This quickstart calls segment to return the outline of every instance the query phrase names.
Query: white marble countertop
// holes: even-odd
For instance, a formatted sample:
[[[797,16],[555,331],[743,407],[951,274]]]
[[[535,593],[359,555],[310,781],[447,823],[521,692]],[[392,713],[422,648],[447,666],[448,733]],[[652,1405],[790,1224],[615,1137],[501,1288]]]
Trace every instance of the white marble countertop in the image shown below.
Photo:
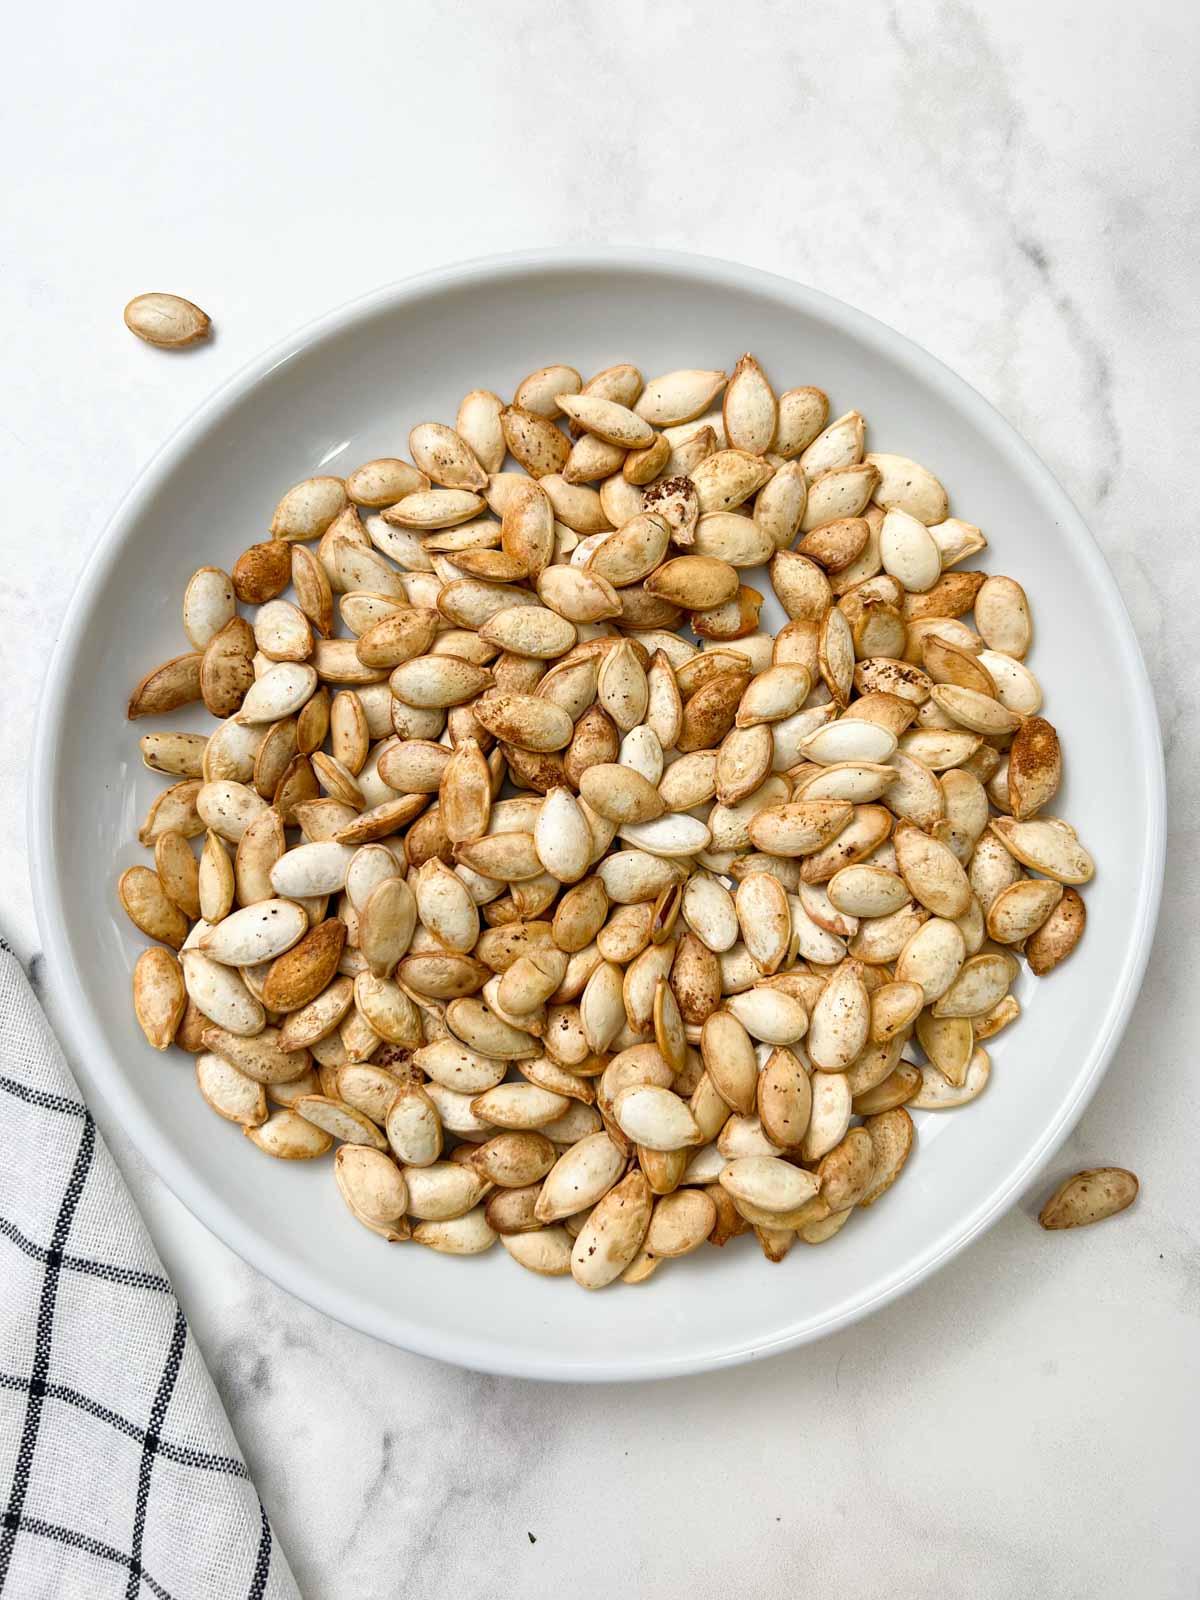
[[[332,1324],[248,1269],[192,1219],[101,1115],[217,1380],[305,1596],[549,1595],[964,1596],[1193,1596],[1200,1562],[1195,1497],[1200,1379],[1200,1233],[1195,1220],[1197,850],[1190,791],[1199,779],[1194,625],[1200,584],[1192,519],[1198,348],[1195,7],[1163,0],[1132,15],[1114,0],[964,0],[800,9],[769,1],[511,5],[245,5],[217,0],[203,8],[25,6],[7,29],[5,266],[0,301],[7,358],[0,400],[0,662],[7,756],[0,763],[0,924],[38,971],[24,848],[25,761],[44,663],[77,572],[121,492],[167,433],[241,362],[315,314],[378,283],[455,258],[546,243],[644,242],[737,257],[815,284],[894,324],[978,386],[1039,449],[1087,516],[1121,583],[1155,679],[1176,806],[1163,917],[1143,996],[1113,1069],[1049,1176],[1108,1160],[1140,1172],[1143,1196],[1128,1217],[1080,1235],[1045,1236],[1032,1220],[1047,1183],[935,1279],[857,1328],[787,1357],[714,1377],[627,1388],[556,1388],[476,1376],[410,1357]],[[122,303],[142,288],[170,288],[202,303],[218,325],[211,345],[176,359],[138,347],[119,322]]]

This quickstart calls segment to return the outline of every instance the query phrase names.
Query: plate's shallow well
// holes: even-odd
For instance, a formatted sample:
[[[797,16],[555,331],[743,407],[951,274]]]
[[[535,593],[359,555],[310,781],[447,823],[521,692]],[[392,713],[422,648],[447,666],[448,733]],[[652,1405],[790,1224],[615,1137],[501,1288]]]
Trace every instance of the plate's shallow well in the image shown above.
[[[840,1327],[916,1282],[1000,1214],[1071,1126],[1111,1056],[1142,974],[1157,906],[1164,832],[1160,740],[1137,643],[1109,573],[1077,514],[1034,455],[983,400],[930,357],[874,321],[818,294],[743,267],[650,253],[546,255],[467,265],[383,290],[323,320],[234,379],[164,449],[118,511],[75,596],[45,690],[31,797],[31,840],[39,919],[75,1067],[188,1206],[237,1251],[288,1289],[346,1322],[415,1351],[498,1372],[559,1379],[635,1378],[692,1371],[772,1353]],[[1026,584],[1035,618],[1034,665],[1064,744],[1068,779],[1056,809],[1074,823],[1097,859],[1085,944],[1049,981],[1019,980],[1024,1018],[991,1043],[993,1080],[978,1102],[954,1113],[918,1114],[918,1146],[902,1182],[822,1249],[797,1245],[782,1265],[767,1265],[751,1239],[665,1265],[648,1285],[593,1294],[521,1271],[499,1248],[466,1262],[380,1241],[351,1220],[327,1165],[272,1163],[200,1101],[189,1056],[156,1054],[143,1041],[129,1009],[129,972],[142,942],[118,910],[113,884],[121,867],[144,857],[135,841],[138,823],[163,780],[141,767],[136,740],[149,727],[202,726],[197,716],[127,724],[127,692],[148,665],[184,649],[178,601],[191,570],[208,561],[226,565],[264,532],[279,492],[313,471],[342,472],[373,456],[404,453],[411,424],[454,417],[460,396],[477,386],[508,395],[525,371],[554,360],[589,371],[626,359],[652,374],[679,366],[729,367],[745,349],[756,351],[778,388],[816,383],[830,394],[834,415],[854,405],[868,416],[871,446],[917,456],[949,486],[952,512],[982,526],[992,543],[983,563]],[[764,626],[778,627],[781,612],[764,609]]]

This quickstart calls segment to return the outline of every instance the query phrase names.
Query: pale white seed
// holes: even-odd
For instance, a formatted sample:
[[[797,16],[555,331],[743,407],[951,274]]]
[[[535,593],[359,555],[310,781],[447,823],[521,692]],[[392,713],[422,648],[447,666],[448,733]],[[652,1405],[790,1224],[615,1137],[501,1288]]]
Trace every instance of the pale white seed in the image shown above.
[[[614,1116],[622,1131],[636,1143],[653,1150],[672,1151],[699,1142],[699,1129],[686,1103],[668,1089],[649,1084],[629,1086],[618,1093],[614,1101]]]
[[[1035,675],[1023,662],[1010,655],[990,649],[978,653],[977,660],[989,673],[995,685],[996,695],[1002,705],[1023,717],[1034,716],[1041,710],[1043,699],[1041,687]]]
[[[335,1139],[354,1145],[365,1145],[381,1151],[386,1148],[386,1142],[381,1132],[369,1118],[354,1108],[323,1094],[301,1096],[293,1102],[292,1110]]]
[[[199,943],[200,950],[211,959],[230,966],[247,967],[273,960],[299,942],[308,929],[308,920],[303,908],[286,899],[272,897],[234,912],[203,935]]]
[[[575,368],[565,365],[550,365],[529,374],[518,384],[512,404],[522,410],[547,419],[554,419],[563,413],[556,397],[561,394],[577,395],[583,386],[581,375]]]
[[[198,949],[185,949],[181,952],[180,959],[189,998],[205,1017],[230,1033],[250,1037],[260,1032],[266,1023],[265,1010],[249,991],[239,972],[212,959]]]
[[[884,868],[868,863],[860,863],[840,869],[829,881],[826,891],[832,904],[847,915],[860,918],[879,918],[899,910],[910,898],[909,890],[900,877]]]
[[[770,447],[776,431],[778,410],[775,395],[762,368],[753,355],[747,353],[738,361],[725,392],[722,412],[726,435],[730,446],[758,455],[764,454]]]
[[[807,1172],[777,1157],[760,1155],[743,1157],[730,1161],[720,1174],[719,1183],[736,1201],[743,1200],[765,1211],[780,1213],[793,1211],[817,1194],[819,1180],[815,1174]]]
[[[640,851],[667,858],[688,857],[707,848],[712,838],[709,826],[686,813],[669,813],[654,820],[637,824],[621,824],[618,829],[620,837]]]
[[[328,840],[296,846],[278,859],[270,869],[271,886],[277,896],[295,899],[338,893],[345,887],[348,868],[356,853],[353,848]],[[392,865],[395,874],[394,859]]]
[[[847,1133],[852,1112],[852,1092],[845,1073],[814,1073],[811,1081],[812,1105],[809,1123],[800,1147],[803,1158],[808,1161],[817,1161],[838,1145]]]
[[[192,575],[185,590],[183,604],[183,628],[195,650],[203,651],[208,644],[236,615],[236,599],[231,578],[221,568],[209,566],[200,568]]]
[[[808,1026],[808,1015],[802,1001],[781,989],[755,987],[729,998],[727,1002],[728,1009],[742,1024],[753,1038],[774,1045],[790,1045],[803,1037]]]
[[[884,570],[897,579],[908,593],[920,593],[932,588],[941,572],[941,560],[937,545],[923,522],[902,509],[891,509],[885,515],[880,535],[880,553]]]
[[[853,763],[885,764],[892,758],[897,748],[897,738],[887,727],[850,716],[817,728],[799,741],[799,749],[804,758],[822,765]]]
[[[932,473],[915,461],[897,454],[871,452],[864,459],[878,471],[879,479],[873,493],[873,499],[887,510],[900,508],[926,525],[945,521],[948,508],[948,500],[945,489]]]
[[[657,427],[673,427],[703,416],[727,383],[725,372],[686,369],[668,373],[648,381],[635,405],[636,414]]]
[[[568,788],[556,787],[549,791],[539,811],[533,832],[534,846],[543,867],[562,884],[575,883],[585,875],[590,864],[593,842],[589,824],[573,794]]]
[[[707,948],[717,953],[728,950],[737,942],[739,928],[733,897],[720,881],[708,873],[697,872],[690,877],[685,888],[681,908],[684,919],[693,932]]]
[[[597,1132],[585,1137],[562,1154],[544,1180],[534,1210],[539,1221],[549,1223],[595,1205],[618,1182],[625,1165],[625,1155],[605,1132]]]
[[[640,723],[623,735],[618,754],[618,764],[639,774],[651,785],[657,785],[663,776],[664,762],[663,747],[654,729],[646,723]]]
[[[313,665],[297,662],[285,662],[271,667],[251,685],[237,713],[237,721],[247,725],[274,722],[293,715],[301,709],[317,688],[319,675]]]
[[[201,1094],[210,1107],[225,1119],[245,1127],[258,1126],[267,1120],[268,1112],[264,1087],[243,1073],[231,1063],[214,1053],[202,1052],[196,1056],[196,1075]]]
[[[680,1181],[680,1187],[693,1185],[702,1186],[717,1182],[726,1164],[726,1158],[720,1151],[716,1143],[708,1143],[691,1155]]]

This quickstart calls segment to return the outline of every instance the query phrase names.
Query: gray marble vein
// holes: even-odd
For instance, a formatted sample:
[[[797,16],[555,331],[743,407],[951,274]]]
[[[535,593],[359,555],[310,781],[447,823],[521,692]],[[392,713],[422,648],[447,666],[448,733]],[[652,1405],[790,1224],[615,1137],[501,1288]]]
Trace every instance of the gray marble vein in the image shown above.
[[[1200,1267],[1195,1191],[1198,877],[1195,468],[1200,290],[1196,265],[1199,14],[1179,0],[1129,10],[1110,0],[931,0],[804,9],[776,0],[588,4],[393,6],[255,8],[214,0],[202,17],[168,9],[26,7],[12,20],[3,122],[9,156],[0,299],[7,357],[0,395],[0,680],[7,686],[0,777],[0,921],[41,978],[25,862],[25,761],[44,662],[76,575],[119,495],[164,437],[240,363],[320,310],[384,280],[455,258],[554,242],[652,243],[744,259],[817,285],[893,324],[966,376],[1034,443],[1079,505],[1117,574],[1155,681],[1173,794],[1172,861],[1154,957],[1125,1047],[1053,1171],[1118,1158],[1146,1181],[1139,1207],[1112,1227],[1050,1242],[1036,1228],[1037,1193],[918,1292],[843,1335],[774,1362],[710,1377],[617,1389],[557,1388],[471,1375],[405,1355],[329,1322],[245,1266],[182,1209],[120,1132],[107,1128],[201,1342],[295,1573],[313,1600],[448,1595],[696,1597],[844,1592],[862,1599],[1142,1596],[1173,1600],[1196,1594]],[[118,320],[125,298],[145,286],[194,294],[220,316],[213,344],[172,361],[134,345]]]

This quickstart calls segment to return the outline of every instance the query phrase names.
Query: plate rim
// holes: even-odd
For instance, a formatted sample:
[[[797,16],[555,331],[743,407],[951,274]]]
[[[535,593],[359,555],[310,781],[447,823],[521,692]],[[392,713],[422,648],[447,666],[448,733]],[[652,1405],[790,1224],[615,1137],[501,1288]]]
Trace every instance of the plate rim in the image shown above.
[[[39,702],[27,791],[27,838],[35,914],[68,1052],[89,1062],[88,1076],[113,1116],[167,1187],[210,1232],[283,1289],[344,1324],[412,1353],[499,1375],[548,1381],[629,1382],[720,1370],[783,1352],[848,1327],[911,1289],[943,1266],[1007,1212],[1065,1141],[1100,1084],[1130,1019],[1150,955],[1163,887],[1167,826],[1164,756],[1157,708],[1139,640],[1110,566],[1079,511],[1036,451],[996,407],[940,359],[878,319],[823,292],[755,266],[699,254],[647,248],[562,246],[475,257],[395,280],[352,298],[300,327],[242,365],[173,430],[120,498],[80,573],[58,631]],[[906,1268],[829,1313],[815,1326],[799,1326],[723,1351],[601,1363],[493,1351],[486,1340],[465,1332],[434,1337],[408,1319],[377,1311],[319,1277],[245,1222],[206,1181],[177,1163],[106,1043],[88,1002],[66,939],[52,819],[63,707],[71,675],[72,649],[94,585],[118,557],[124,528],[212,422],[276,369],[316,343],[433,290],[532,275],[549,270],[579,273],[602,271],[682,276],[709,284],[770,294],[917,369],[1026,473],[1116,612],[1119,667],[1127,674],[1147,748],[1143,774],[1148,824],[1137,907],[1104,1027],[1078,1069],[1070,1094],[1042,1135],[973,1214],[940,1233]]]

